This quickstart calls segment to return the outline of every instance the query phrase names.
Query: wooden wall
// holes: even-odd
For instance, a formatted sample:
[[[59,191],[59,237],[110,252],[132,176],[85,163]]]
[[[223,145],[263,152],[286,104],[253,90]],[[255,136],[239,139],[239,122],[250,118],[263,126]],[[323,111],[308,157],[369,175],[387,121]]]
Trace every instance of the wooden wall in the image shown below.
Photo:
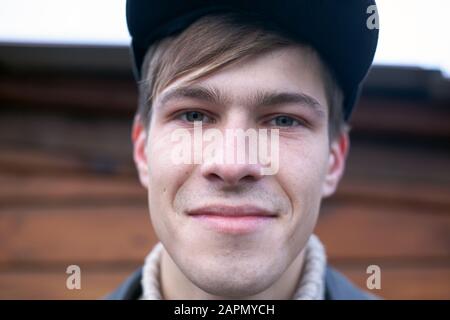
[[[0,299],[85,299],[100,298],[114,288],[139,265],[156,240],[147,212],[145,190],[139,185],[131,156],[130,129],[136,102],[136,91],[131,76],[122,77],[51,74],[3,74],[0,78]],[[336,195],[325,201],[316,231],[326,246],[330,263],[364,288],[367,276],[366,267],[373,264],[380,265],[382,273],[382,289],[372,292],[388,299],[450,299],[450,110],[448,101],[414,100],[364,96],[353,119],[352,144],[346,174]],[[65,269],[70,264],[78,264],[82,270],[82,290],[67,290]]]

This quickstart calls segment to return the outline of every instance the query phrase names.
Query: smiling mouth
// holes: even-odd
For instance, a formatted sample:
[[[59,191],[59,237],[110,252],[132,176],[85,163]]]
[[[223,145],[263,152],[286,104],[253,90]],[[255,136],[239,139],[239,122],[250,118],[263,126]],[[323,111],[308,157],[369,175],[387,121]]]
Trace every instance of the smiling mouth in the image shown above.
[[[275,220],[277,216],[277,214],[262,208],[251,205],[239,206],[213,205],[192,210],[187,212],[188,216],[196,220],[201,225],[210,230],[224,234],[235,234],[233,235],[252,233],[261,230]]]

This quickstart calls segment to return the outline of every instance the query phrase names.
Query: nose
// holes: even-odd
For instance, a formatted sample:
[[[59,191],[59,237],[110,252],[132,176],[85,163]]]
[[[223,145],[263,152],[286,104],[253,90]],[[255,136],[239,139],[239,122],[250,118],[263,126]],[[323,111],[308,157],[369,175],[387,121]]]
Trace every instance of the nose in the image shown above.
[[[237,186],[244,183],[255,182],[262,178],[263,167],[255,155],[257,148],[254,140],[251,147],[250,143],[240,144],[233,138],[229,138],[225,132],[223,144],[216,145],[215,156],[210,157],[201,164],[201,172],[203,176],[211,182],[222,184],[225,187],[230,187]]]
[[[266,159],[259,152],[265,140],[259,141],[260,137],[257,130],[246,113],[237,108],[232,108],[226,118],[227,120],[219,130],[222,138],[217,140],[220,142],[214,145],[213,152],[207,152],[203,154],[203,160],[200,166],[202,176],[210,181],[225,187],[235,187],[241,184],[256,182],[264,176],[265,168],[268,164]]]
[[[210,181],[216,183],[221,183],[225,187],[230,187],[237,186],[244,183],[255,182],[262,178],[261,170],[261,166],[259,164],[245,163],[237,163],[215,162],[208,162],[203,164],[201,170],[204,177]]]

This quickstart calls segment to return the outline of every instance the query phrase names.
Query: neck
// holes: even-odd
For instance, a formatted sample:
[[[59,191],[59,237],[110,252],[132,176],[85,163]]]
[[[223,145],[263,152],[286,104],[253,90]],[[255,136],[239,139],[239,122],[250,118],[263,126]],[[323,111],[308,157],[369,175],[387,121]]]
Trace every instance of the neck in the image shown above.
[[[230,299],[229,297],[212,295],[198,287],[187,278],[172,259],[165,249],[162,249],[160,271],[161,291],[162,299],[169,300],[179,299],[196,300],[207,300]],[[305,249],[303,249],[281,276],[274,284],[265,290],[250,296],[245,296],[238,298],[245,300],[265,299],[286,300],[292,299],[298,286],[304,263]]]

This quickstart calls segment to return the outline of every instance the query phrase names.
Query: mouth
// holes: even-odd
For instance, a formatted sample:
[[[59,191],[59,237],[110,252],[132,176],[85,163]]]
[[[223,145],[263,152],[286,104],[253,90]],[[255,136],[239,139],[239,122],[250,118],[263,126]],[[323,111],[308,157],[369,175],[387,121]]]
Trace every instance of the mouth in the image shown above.
[[[232,234],[236,235],[256,232],[266,227],[276,219],[277,214],[265,209],[251,205],[237,206],[216,205],[212,206],[202,207],[187,212],[187,215],[203,226],[210,230],[224,234]]]

